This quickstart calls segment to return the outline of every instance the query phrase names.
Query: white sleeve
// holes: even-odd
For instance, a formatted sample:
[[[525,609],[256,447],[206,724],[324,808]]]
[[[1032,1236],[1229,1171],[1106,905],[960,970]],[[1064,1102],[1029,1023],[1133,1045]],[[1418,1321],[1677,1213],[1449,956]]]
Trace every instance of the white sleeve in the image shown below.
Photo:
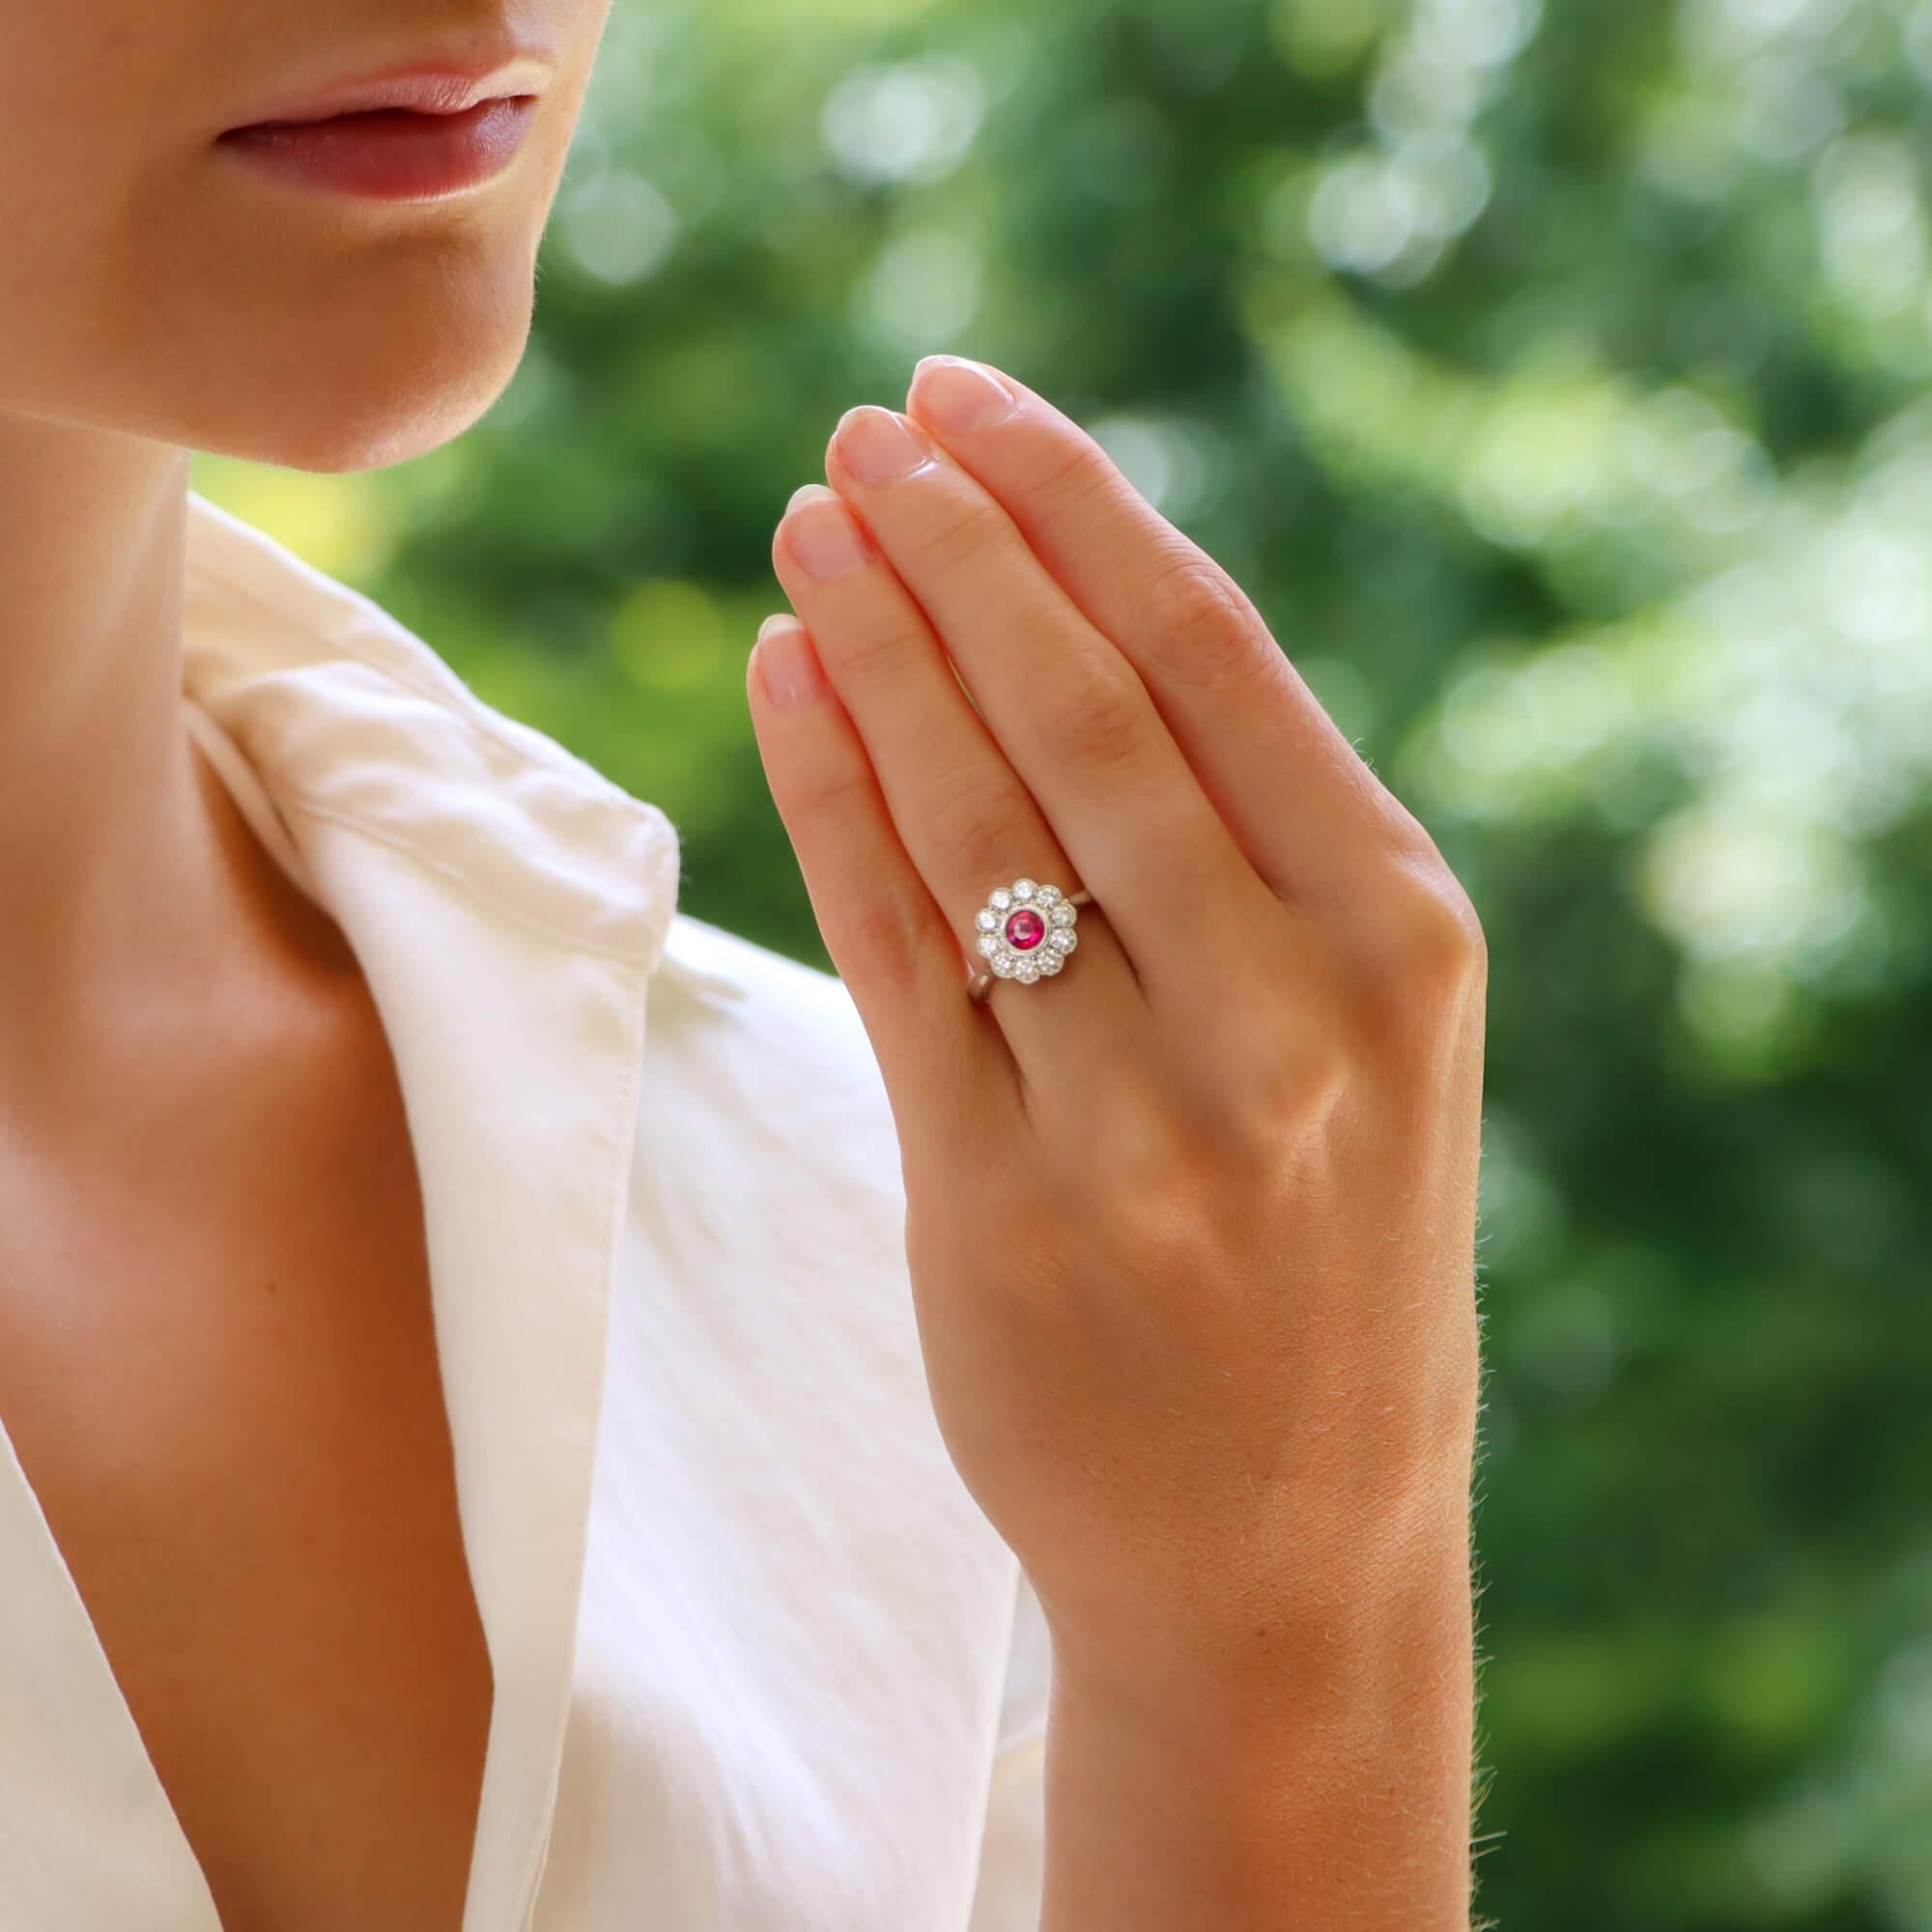
[[[1050,1642],[1038,1600],[1020,1570],[1005,1688],[990,1780],[985,1828],[969,1932],[1038,1932],[1041,1912],[1044,1846],[1044,1749],[1050,1670]]]

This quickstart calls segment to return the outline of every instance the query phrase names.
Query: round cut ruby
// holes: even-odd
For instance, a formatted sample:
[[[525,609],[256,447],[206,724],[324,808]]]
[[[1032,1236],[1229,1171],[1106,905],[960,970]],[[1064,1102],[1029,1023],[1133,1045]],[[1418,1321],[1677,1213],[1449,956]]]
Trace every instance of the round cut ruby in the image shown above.
[[[1014,913],[1009,921],[1006,929],[1008,942],[1017,951],[1029,951],[1038,946],[1046,932],[1045,923],[1037,912],[1029,908],[1022,908]]]

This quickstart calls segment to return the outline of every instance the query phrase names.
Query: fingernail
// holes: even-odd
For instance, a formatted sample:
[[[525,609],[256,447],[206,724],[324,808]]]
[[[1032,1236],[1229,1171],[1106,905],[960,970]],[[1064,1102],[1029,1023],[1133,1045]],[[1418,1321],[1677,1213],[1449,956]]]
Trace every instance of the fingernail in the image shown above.
[[[980,363],[952,355],[928,355],[916,364],[913,384],[920,412],[943,429],[957,432],[976,432],[990,428],[1012,413],[1018,406],[1018,397]]]
[[[868,404],[849,411],[841,417],[834,436],[840,459],[858,480],[874,485],[898,480],[933,465],[935,458],[915,440],[898,413]]]
[[[851,514],[836,501],[809,502],[795,512],[788,512],[785,522],[790,547],[805,570],[818,580],[828,580],[848,574],[867,563],[869,549]]]
[[[834,497],[836,494],[825,484],[808,483],[802,485],[793,493],[786,505],[787,514],[805,501]]]
[[[754,650],[759,675],[771,703],[780,710],[794,709],[817,698],[827,689],[823,672],[802,625],[780,617],[768,618],[760,630]]]

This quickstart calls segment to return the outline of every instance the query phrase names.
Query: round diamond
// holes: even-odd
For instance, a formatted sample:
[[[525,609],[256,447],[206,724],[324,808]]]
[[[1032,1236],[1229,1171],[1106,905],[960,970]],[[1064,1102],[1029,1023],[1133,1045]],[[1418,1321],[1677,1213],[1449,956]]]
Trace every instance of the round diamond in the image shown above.
[[[1030,961],[1018,967],[1015,977],[1024,983],[1035,983],[1040,976],[1040,969],[1037,963]]]
[[[1002,952],[994,954],[991,960],[991,970],[999,977],[1011,977],[1015,970],[1012,954]]]
[[[1000,911],[1006,911],[1013,903],[1013,895],[1008,887],[998,887],[989,895],[989,905]]]
[[[1042,906],[1051,906],[1057,904],[1062,898],[1061,889],[1048,883],[1038,886],[1034,895],[1035,904]]]
[[[981,933],[977,943],[980,955],[990,957],[1000,949],[1000,941],[997,935],[992,933]]]
[[[989,908],[983,908],[977,914],[976,923],[981,932],[994,932],[999,924],[998,915]]]
[[[1077,946],[1077,935],[1071,928],[1061,928],[1049,933],[1046,943],[1063,953],[1069,952]]]
[[[1057,950],[1048,948],[1040,956],[1037,962],[1039,971],[1043,976],[1050,976],[1061,971],[1065,962],[1065,955]]]
[[[1015,900],[1026,901],[1031,900],[1038,890],[1035,881],[1023,877],[1014,883],[1011,889],[1012,896]]]
[[[1058,903],[1053,906],[1048,915],[1050,923],[1057,927],[1072,926],[1077,922],[1077,909],[1065,903]]]

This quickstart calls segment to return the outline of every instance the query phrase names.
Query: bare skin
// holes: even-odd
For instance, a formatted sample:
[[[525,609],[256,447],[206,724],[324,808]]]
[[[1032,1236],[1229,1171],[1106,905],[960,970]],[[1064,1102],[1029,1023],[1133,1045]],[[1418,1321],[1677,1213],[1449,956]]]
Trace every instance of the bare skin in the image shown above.
[[[1051,1632],[1042,1932],[1469,1932],[1473,1689],[1470,1495],[1479,1375],[1474,1243],[1488,954],[1474,908],[1433,841],[1327,717],[1239,584],[1136,490],[1088,431],[1008,370],[938,356],[917,368],[904,412],[857,405],[833,429],[823,484],[800,489],[773,535],[773,566],[798,612],[767,621],[746,678],[763,758],[827,941],[877,1050],[901,1142],[911,1287],[936,1415],[962,1478],[1021,1562]],[[1080,881],[1104,911],[1047,934],[1036,894]],[[1057,937],[1079,947],[1070,1000],[1031,952]],[[1013,980],[975,1007],[962,973],[984,957]]]
[[[9,1139],[0,1165],[0,1412],[229,1932],[455,1927],[461,1919],[492,1700],[490,1667],[458,1531],[450,1446],[431,1323],[417,1178],[384,1035],[342,935],[276,874],[237,811],[216,802],[223,845],[245,873],[253,929],[214,976],[178,1000],[155,1001],[100,1078],[136,1058],[156,1072],[138,1084],[72,1082],[63,1130],[49,1141]]]
[[[79,0],[9,19],[9,57],[35,79],[0,128],[0,244],[31,268],[0,305],[0,1415],[229,1932],[455,1931],[471,1856],[493,1686],[458,1526],[446,1409],[438,1378],[416,1169],[381,1018],[343,934],[282,876],[184,730],[180,709],[188,451],[200,449],[328,473],[400,463],[460,434],[502,392],[527,342],[535,259],[608,12],[608,0],[402,8],[385,1]],[[546,74],[531,133],[505,176],[443,202],[378,204],[256,178],[214,141],[290,93],[404,63],[486,65],[509,52],[535,53]]]

